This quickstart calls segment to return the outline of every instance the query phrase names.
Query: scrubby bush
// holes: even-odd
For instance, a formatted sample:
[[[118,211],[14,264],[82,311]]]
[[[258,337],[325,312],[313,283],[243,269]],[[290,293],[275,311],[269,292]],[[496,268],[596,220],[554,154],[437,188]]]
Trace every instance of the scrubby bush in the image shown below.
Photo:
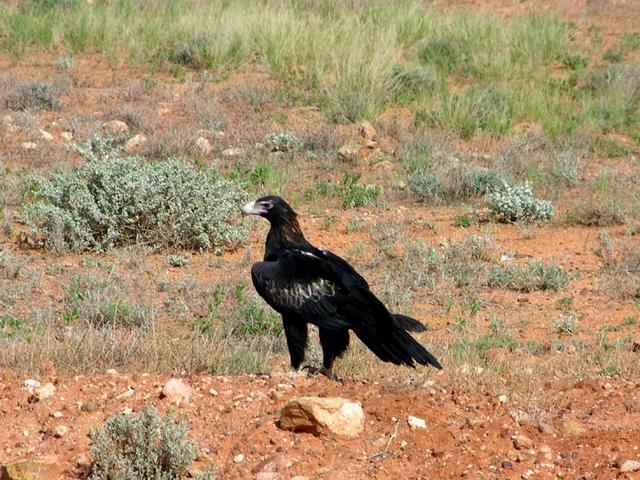
[[[133,303],[129,301],[130,295],[111,284],[90,275],[80,277],[74,276],[69,284],[65,289],[65,308],[63,314],[64,320],[68,323],[78,319],[93,327],[100,328],[132,328],[149,326],[153,318],[153,310],[142,303]]]
[[[13,110],[54,110],[61,108],[61,103],[55,94],[51,86],[42,83],[38,81],[30,80],[18,84],[16,88],[6,96],[4,101],[6,109]]]
[[[160,247],[205,249],[232,245],[244,239],[247,227],[233,223],[239,205],[247,199],[247,194],[239,184],[219,178],[215,170],[200,171],[178,159],[171,159],[165,162],[145,162],[140,157],[126,156],[108,140],[93,140],[91,144],[76,148],[90,161],[79,167],[56,174],[49,178],[35,177],[32,191],[33,201],[22,210],[21,218],[44,244],[52,249],[91,250],[100,251],[117,246],[140,243]]]
[[[526,222],[540,220],[549,220],[554,214],[554,210],[553,205],[549,202],[536,199],[533,195],[531,187],[528,183],[512,186],[504,183],[502,189],[487,194],[485,198],[494,216],[500,221],[510,222],[521,221]]]
[[[339,184],[335,184],[323,181],[317,181],[315,189],[306,189],[304,194],[307,199],[311,199],[328,196],[341,197],[343,208],[351,208],[371,205],[375,205],[377,199],[382,192],[381,186],[373,185],[364,185],[357,183],[362,175],[345,172]]]
[[[523,265],[516,264],[505,267],[494,267],[489,270],[487,284],[491,287],[505,288],[511,290],[525,292],[530,292],[538,290],[552,290],[556,291],[564,288],[569,279],[568,273],[560,267],[553,265],[547,266],[541,261],[531,261]]]
[[[196,446],[192,440],[186,437],[187,428],[185,423],[177,421],[170,412],[163,418],[154,408],[148,408],[137,414],[122,414],[114,415],[107,419],[104,428],[94,428],[89,433],[92,443],[92,453],[94,459],[89,476],[90,480],[173,480],[185,477],[188,469],[197,456]]]
[[[468,169],[461,167],[451,167],[438,163],[425,170],[419,170],[407,177],[407,184],[422,200],[436,203],[475,198],[499,190],[505,183],[504,175],[495,170]]]
[[[265,139],[269,148],[273,151],[288,152],[297,150],[300,146],[301,142],[297,135],[293,132],[283,131],[285,132],[272,132],[266,135]]]

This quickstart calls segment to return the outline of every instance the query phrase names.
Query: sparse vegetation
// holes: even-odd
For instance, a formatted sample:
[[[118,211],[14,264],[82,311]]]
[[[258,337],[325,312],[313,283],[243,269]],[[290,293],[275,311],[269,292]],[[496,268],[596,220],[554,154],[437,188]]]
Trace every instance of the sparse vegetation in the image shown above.
[[[612,9],[558,10],[547,0],[548,11],[521,14],[522,6],[479,2],[474,9],[417,1],[275,1],[19,0],[0,3],[0,54],[6,67],[0,74],[0,229],[0,366],[10,409],[0,415],[8,437],[0,448],[9,461],[77,446],[86,432],[80,426],[132,408],[133,413],[99,426],[104,442],[92,468],[75,454],[57,457],[68,473],[89,478],[197,478],[203,464],[213,463],[219,476],[256,468],[272,457],[264,448],[237,444],[238,435],[256,434],[268,448],[269,412],[295,389],[318,382],[328,395],[368,390],[362,406],[380,397],[382,418],[361,437],[376,449],[348,460],[361,466],[399,454],[406,424],[388,421],[390,402],[402,410],[430,398],[450,414],[444,421],[426,416],[429,429],[447,451],[463,441],[476,452],[474,432],[451,432],[451,422],[464,424],[471,405],[493,433],[500,424],[524,425],[534,442],[562,455],[564,437],[601,427],[629,428],[629,415],[606,415],[637,408],[624,389],[639,377],[640,273],[640,125],[639,40],[634,1]],[[240,217],[239,206],[266,193],[281,195],[294,207],[309,241],[348,259],[390,310],[417,318],[429,330],[412,334],[442,361],[444,370],[398,368],[378,361],[355,336],[334,369],[345,383],[285,378],[289,362],[281,317],[254,292],[248,271],[262,256],[266,223]],[[204,447],[193,467],[186,433],[165,449],[158,444],[166,416],[138,412],[141,402],[165,411],[171,401],[157,394],[169,375],[183,378],[195,390],[191,403],[180,408],[205,422],[190,432]],[[579,458],[554,463],[559,476],[614,477],[616,466],[583,449]],[[426,476],[469,476],[469,462],[490,474],[503,458],[488,442],[485,461],[465,460]],[[57,385],[52,399],[35,405],[22,383],[27,377]],[[314,455],[304,455],[304,442],[287,442],[287,453],[301,473],[313,471]],[[109,436],[113,431],[145,439],[135,455]],[[307,363],[318,366],[321,356],[317,328],[310,328]],[[77,401],[97,403],[96,414],[63,405]],[[415,434],[408,448],[441,450]],[[129,129],[101,139],[113,127],[112,119],[124,121]],[[534,429],[539,421],[551,424],[558,436]],[[607,410],[584,396],[611,400]],[[64,438],[55,438],[53,427],[69,426]],[[126,142],[140,133],[148,139],[137,146]],[[631,452],[633,444],[623,439],[619,453]],[[174,419],[170,427],[177,433],[184,426]],[[608,451],[607,438],[593,445]]]
[[[341,198],[343,208],[353,208],[376,204],[376,200],[382,192],[381,187],[374,185],[363,185],[358,182],[362,174],[354,174],[345,172],[342,177],[341,181],[337,184],[321,181],[316,182],[316,188],[305,190],[305,198],[310,199],[328,196],[332,196]]]
[[[178,159],[160,163],[144,163],[140,158],[125,156],[107,140],[97,139],[78,149],[89,161],[81,167],[56,174],[49,179],[37,177],[32,191],[33,201],[22,210],[22,219],[32,229],[36,240],[55,250],[91,250],[100,251],[117,246],[140,243],[153,246],[204,249],[233,245],[243,239],[246,227],[232,223],[238,206],[248,196],[241,187],[228,180],[220,179],[215,171],[199,171]]]
[[[266,135],[266,140],[267,144],[272,151],[289,152],[297,150],[300,146],[301,142],[297,135],[293,132],[284,131],[286,132],[272,132]]]
[[[488,285],[517,291],[530,292],[537,290],[552,290],[556,291],[564,288],[569,279],[568,273],[558,266],[552,265],[547,266],[542,261],[530,261],[522,265],[516,264],[504,267],[494,267],[489,270]]]
[[[488,193],[485,198],[495,218],[500,221],[511,222],[519,221],[526,222],[545,220],[550,219],[554,214],[554,208],[550,202],[538,200],[533,195],[530,184],[525,184],[510,186],[505,183],[500,190]]]
[[[13,110],[55,110],[61,108],[61,103],[51,86],[35,80],[30,80],[19,84],[10,92],[4,97],[4,103],[6,109]]]
[[[195,443],[187,437],[187,423],[177,421],[170,412],[163,417],[154,408],[148,408],[137,414],[117,414],[107,419],[104,428],[94,428],[90,433],[94,461],[88,478],[92,480],[137,480],[150,479],[165,480],[183,478],[197,455],[197,449]]]

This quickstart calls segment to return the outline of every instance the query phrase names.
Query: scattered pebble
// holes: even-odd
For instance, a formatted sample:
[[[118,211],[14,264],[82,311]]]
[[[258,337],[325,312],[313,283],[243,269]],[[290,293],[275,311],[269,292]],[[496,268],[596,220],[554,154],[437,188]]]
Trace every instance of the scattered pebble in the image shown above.
[[[243,462],[244,458],[244,454],[241,453],[234,456],[233,461],[235,463],[239,463]]]
[[[517,435],[512,438],[514,447],[519,450],[524,450],[529,449],[533,447],[533,440],[532,440],[528,437],[524,435],[520,434],[521,435]]]
[[[635,472],[640,470],[640,461],[632,460],[628,459],[626,460],[622,460],[618,462],[618,467],[621,473],[628,473]]]
[[[413,416],[409,416],[407,420],[408,423],[412,430],[413,429],[426,429],[427,425],[425,420],[421,418]]]
[[[37,144],[34,142],[23,142],[21,145],[24,150],[32,150],[37,148]]]
[[[61,425],[59,425],[54,428],[54,437],[58,438],[62,438],[63,437],[68,433],[69,429],[67,426]]]
[[[23,387],[33,389],[41,387],[41,383],[37,380],[33,379],[27,379],[23,382]]]

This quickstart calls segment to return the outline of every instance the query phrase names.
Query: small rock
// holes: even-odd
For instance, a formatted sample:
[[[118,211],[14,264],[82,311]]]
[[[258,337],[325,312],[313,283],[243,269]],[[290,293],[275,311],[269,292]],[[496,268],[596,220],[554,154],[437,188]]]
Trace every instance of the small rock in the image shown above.
[[[391,169],[393,168],[393,164],[389,161],[388,160],[384,160],[373,165],[373,168],[377,170],[382,170],[386,171]]]
[[[239,463],[243,462],[244,458],[245,458],[244,454],[241,453],[234,456],[233,461],[235,463]]]
[[[196,145],[202,154],[206,155],[210,153],[211,153],[212,149],[213,149],[208,139],[204,137],[199,137],[196,141]]]
[[[640,399],[636,398],[632,398],[625,403],[625,407],[628,412],[631,413],[640,413]]]
[[[574,389],[583,389],[590,390],[594,392],[598,392],[598,391],[602,390],[602,388],[598,382],[594,379],[588,379],[577,382],[574,386]]]
[[[41,383],[37,380],[33,379],[26,379],[23,383],[24,388],[35,389],[41,387]]]
[[[628,473],[635,472],[640,470],[640,462],[635,460],[626,459],[622,459],[617,462],[617,465],[621,473]]]
[[[407,422],[411,428],[412,430],[419,429],[426,429],[427,425],[425,420],[421,418],[413,416],[408,416]]]
[[[72,133],[67,131],[63,131],[60,135],[65,141],[69,141],[73,140],[73,135]]]
[[[338,149],[338,153],[339,157],[343,160],[349,161],[353,161],[358,158],[359,150],[358,148],[350,145],[345,144]]]
[[[371,140],[375,141],[377,137],[377,131],[373,125],[369,121],[365,121],[360,124],[359,131],[362,137],[367,140]]]
[[[63,417],[63,413],[60,411],[55,411],[50,414],[52,418],[58,419]]]
[[[364,412],[360,403],[347,399],[336,397],[323,398],[319,397],[302,397],[289,401],[281,410],[278,425],[281,429],[296,431],[301,431],[319,434],[327,431],[337,435],[352,437],[358,436],[364,430]]]
[[[86,412],[93,412],[99,409],[99,405],[97,402],[93,401],[89,401],[87,402],[83,402],[80,407],[80,410]]]
[[[115,399],[119,400],[131,397],[132,396],[135,394],[135,390],[129,386],[126,391],[116,396]]]
[[[91,461],[89,459],[85,454],[81,454],[80,456],[76,458],[75,463],[76,467],[81,468],[86,468],[90,466],[91,465]]]
[[[56,390],[55,386],[51,383],[48,383],[43,386],[35,389],[31,397],[31,401],[34,402],[42,401],[52,397],[55,394]]]
[[[209,394],[212,396],[216,397],[220,394],[215,389],[211,388],[209,391]]]
[[[111,368],[106,370],[106,374],[109,375],[114,376],[112,375],[117,375],[117,371],[115,369]]]
[[[129,129],[128,125],[124,122],[119,120],[114,120],[107,122],[104,127],[109,132],[114,134],[127,132]]]
[[[245,150],[241,148],[230,148],[223,150],[221,153],[222,156],[229,157],[234,157],[241,156],[245,154]]]
[[[34,142],[23,142],[21,145],[24,150],[32,150],[37,148],[37,144]]]
[[[144,144],[149,140],[144,134],[138,134],[128,140],[127,141],[124,146],[124,151],[127,153],[133,153],[137,150]]]
[[[69,429],[69,428],[63,425],[59,425],[54,428],[54,437],[58,438],[62,438],[63,437],[68,433]]]
[[[39,134],[42,139],[46,141],[52,141],[54,138],[54,136],[50,133],[42,129],[39,129]]]
[[[513,463],[511,461],[507,460],[506,460],[501,463],[501,467],[504,469],[509,469],[513,467]]]
[[[29,459],[3,465],[0,469],[0,478],[3,480],[42,480],[59,477],[53,473],[61,461],[56,457],[50,456],[35,459]]]
[[[407,442],[404,440],[402,440],[400,444],[400,447],[403,451],[408,446],[408,442]]]
[[[555,428],[550,424],[544,422],[540,422],[537,426],[539,432],[545,434],[549,434],[551,435],[555,433]]]
[[[372,149],[373,149],[376,147],[377,143],[373,140],[366,140],[365,144],[367,148]]]
[[[162,387],[161,398],[167,398],[171,402],[177,404],[177,405],[190,402],[192,395],[192,389],[190,386],[180,379],[172,378]]]
[[[528,479],[535,475],[535,473],[534,471],[529,469],[523,473],[521,477],[526,480],[527,479]]]
[[[529,449],[533,447],[533,440],[532,440],[528,437],[524,435],[520,434],[521,435],[516,435],[512,438],[514,447],[518,450],[524,450]]]
[[[502,394],[498,396],[498,402],[502,404],[508,403],[507,402],[508,398],[507,395],[503,394]]]

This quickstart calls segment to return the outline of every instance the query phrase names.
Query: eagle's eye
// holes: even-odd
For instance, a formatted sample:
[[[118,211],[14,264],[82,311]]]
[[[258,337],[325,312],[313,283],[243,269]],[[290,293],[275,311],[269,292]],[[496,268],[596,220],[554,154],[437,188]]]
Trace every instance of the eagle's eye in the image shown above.
[[[269,210],[273,208],[273,202],[269,201],[265,201],[267,202],[263,202],[263,204],[267,210]]]

